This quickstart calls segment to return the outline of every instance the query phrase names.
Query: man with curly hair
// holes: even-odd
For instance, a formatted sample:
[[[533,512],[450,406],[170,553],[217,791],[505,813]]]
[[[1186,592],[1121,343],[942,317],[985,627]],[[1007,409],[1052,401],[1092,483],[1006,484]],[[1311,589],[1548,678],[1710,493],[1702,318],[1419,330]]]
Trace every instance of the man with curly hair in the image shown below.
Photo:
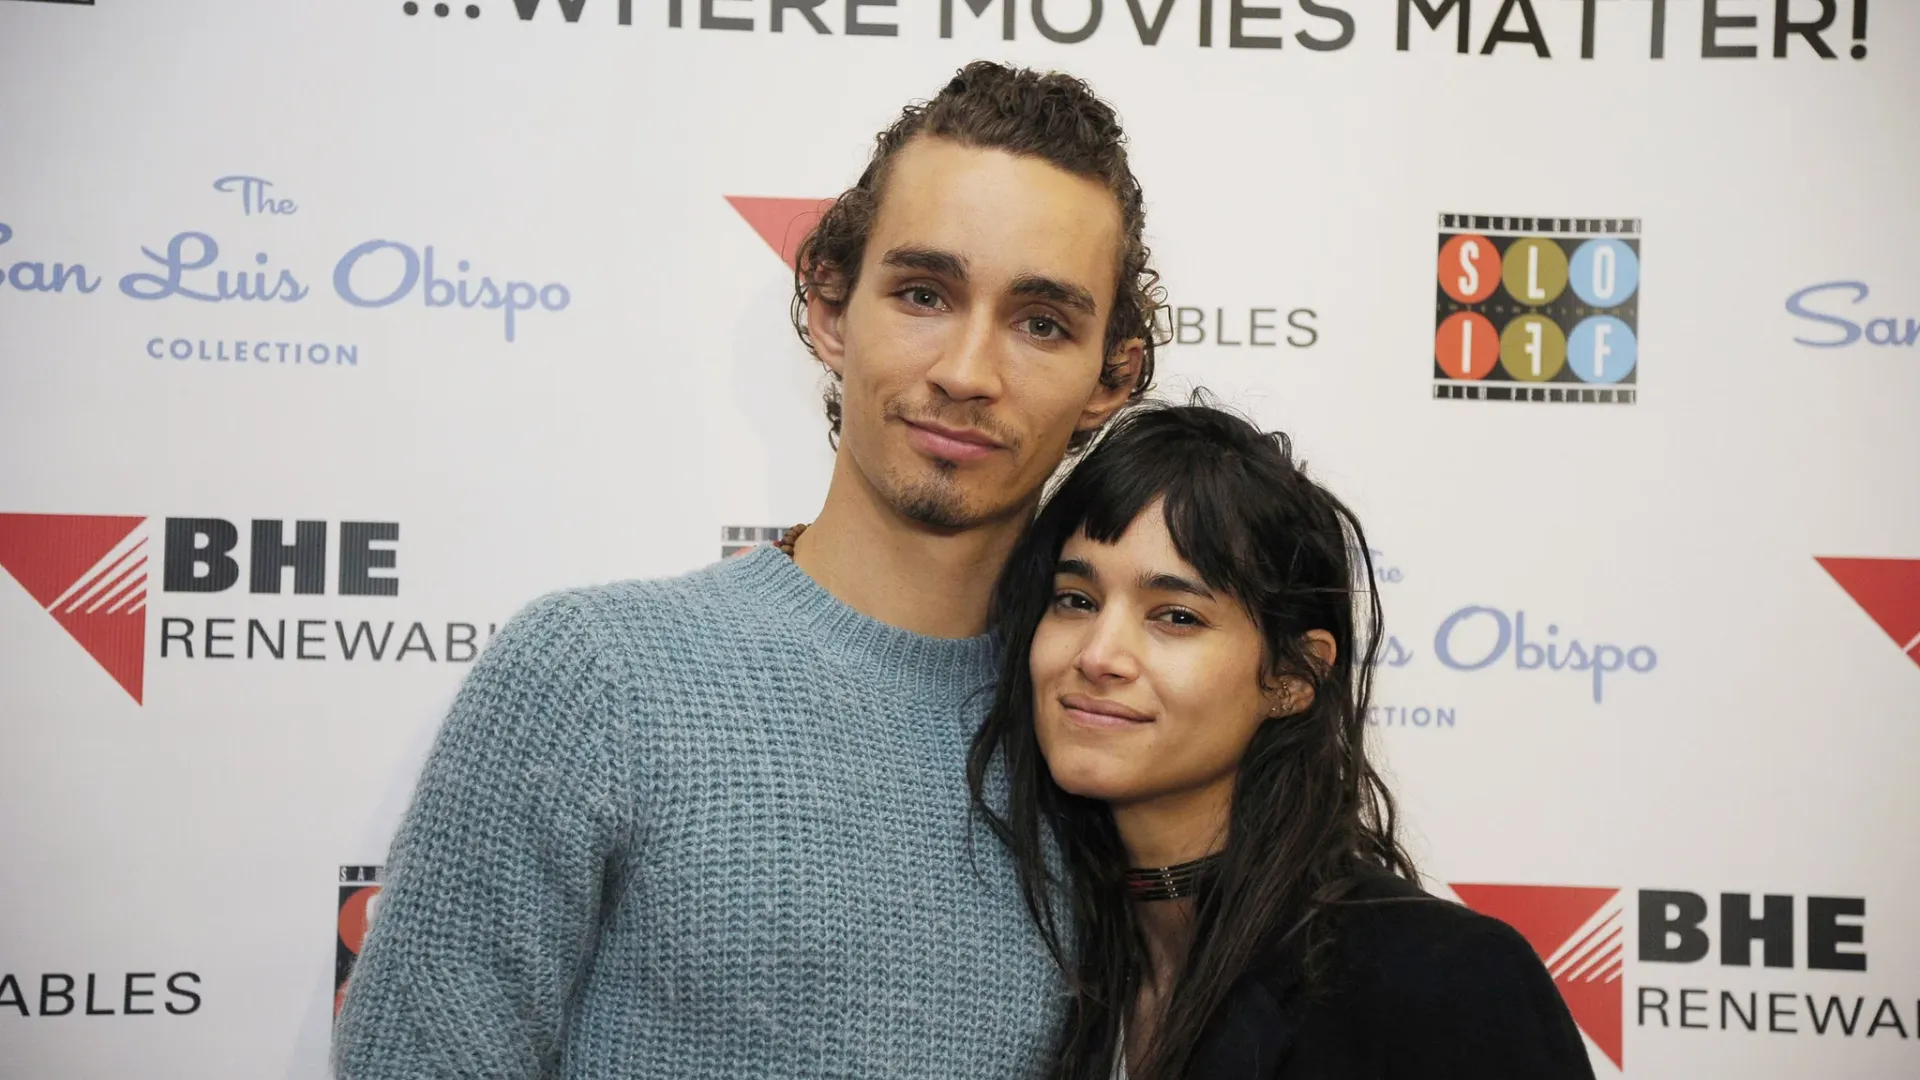
[[[831,375],[826,407],[837,458],[823,509],[779,544],[679,577],[555,593],[521,611],[475,665],[442,729],[389,858],[387,883],[338,1019],[334,1070],[345,1079],[1030,1077],[1046,1071],[1064,1000],[1058,973],[1031,924],[1005,850],[968,814],[966,748],[991,697],[995,644],[985,632],[991,586],[1058,464],[1152,380],[1156,287],[1143,238],[1144,206],[1115,113],[1077,79],[975,62],[884,131],[860,180],[833,204],[799,252],[793,318],[802,339]]]

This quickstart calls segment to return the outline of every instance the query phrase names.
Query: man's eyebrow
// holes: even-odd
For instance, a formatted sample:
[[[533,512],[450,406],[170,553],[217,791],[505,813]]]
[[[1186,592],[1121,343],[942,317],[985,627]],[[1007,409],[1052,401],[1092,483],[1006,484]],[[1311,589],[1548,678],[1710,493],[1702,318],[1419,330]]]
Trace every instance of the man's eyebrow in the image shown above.
[[[1051,301],[1082,312],[1089,316],[1097,314],[1097,304],[1091,292],[1082,287],[1036,274],[1024,274],[1015,279],[1009,291],[1012,295],[1035,297]]]
[[[1203,584],[1174,574],[1148,572],[1143,575],[1139,583],[1143,590],[1185,593],[1209,600],[1215,599],[1214,593]]]
[[[938,249],[915,247],[898,247],[885,253],[881,261],[883,265],[901,269],[917,270],[958,281],[965,281],[967,277],[967,265],[965,259],[951,252]]]
[[[1090,564],[1083,560],[1075,558],[1068,558],[1059,560],[1056,566],[1055,575],[1075,576],[1097,584],[1099,579],[1098,574]]]

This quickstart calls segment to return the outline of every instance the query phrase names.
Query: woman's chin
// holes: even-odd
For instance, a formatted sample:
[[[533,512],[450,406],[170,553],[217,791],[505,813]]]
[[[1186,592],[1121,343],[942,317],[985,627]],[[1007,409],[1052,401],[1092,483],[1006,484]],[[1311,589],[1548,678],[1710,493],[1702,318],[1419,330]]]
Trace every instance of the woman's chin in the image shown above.
[[[1111,802],[1129,800],[1138,785],[1132,769],[1106,755],[1083,753],[1070,753],[1048,762],[1055,784],[1064,791],[1080,797]]]

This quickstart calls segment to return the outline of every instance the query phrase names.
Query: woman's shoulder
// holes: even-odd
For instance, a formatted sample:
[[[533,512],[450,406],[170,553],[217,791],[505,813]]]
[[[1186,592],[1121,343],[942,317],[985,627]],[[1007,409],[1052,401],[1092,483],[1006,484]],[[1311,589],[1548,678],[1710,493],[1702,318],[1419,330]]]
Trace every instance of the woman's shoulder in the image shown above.
[[[1290,998],[1307,981],[1311,998],[1332,999],[1362,1009],[1378,1006],[1432,1009],[1457,1015],[1480,1008],[1503,1011],[1509,999],[1558,994],[1539,956],[1520,934],[1507,924],[1427,892],[1416,883],[1380,870],[1361,869],[1342,898],[1323,909],[1330,947],[1305,966],[1296,947],[1251,971],[1252,981],[1276,998]],[[1319,974],[1304,979],[1307,965]]]
[[[1382,1076],[1469,1077],[1479,1080],[1589,1080],[1593,1074],[1582,1039],[1545,964],[1525,938],[1507,924],[1426,892],[1413,882],[1370,870],[1361,874],[1347,897],[1330,909],[1331,949],[1323,958],[1323,981],[1295,1003],[1304,1057],[1331,1055],[1332,1062],[1364,1061]]]
[[[1353,890],[1329,911],[1337,925],[1336,939],[1344,939],[1347,952],[1397,958],[1409,963],[1432,963],[1456,959],[1460,951],[1491,951],[1496,957],[1524,960],[1528,967],[1539,966],[1539,957],[1521,935],[1504,921],[1478,913],[1458,902],[1437,897],[1409,880],[1380,871],[1366,870],[1357,877]]]
[[[1377,871],[1365,871],[1343,899],[1326,910],[1330,946],[1313,961],[1314,977],[1305,979],[1297,955],[1264,968],[1230,1000],[1206,1060],[1225,1064],[1210,1075],[1300,1077],[1353,1074],[1491,1080],[1590,1080],[1592,1073],[1581,1038],[1544,964],[1522,936],[1506,924],[1425,892],[1415,883]],[[1277,1073],[1241,1068],[1245,1063],[1283,1059],[1291,1064]]]
[[[1427,892],[1413,882],[1378,871],[1364,871],[1347,897],[1331,909],[1336,964],[1346,991],[1393,1005],[1424,1008],[1455,1014],[1478,1007],[1500,1010],[1541,994],[1558,995],[1540,958],[1526,940],[1508,924]]]

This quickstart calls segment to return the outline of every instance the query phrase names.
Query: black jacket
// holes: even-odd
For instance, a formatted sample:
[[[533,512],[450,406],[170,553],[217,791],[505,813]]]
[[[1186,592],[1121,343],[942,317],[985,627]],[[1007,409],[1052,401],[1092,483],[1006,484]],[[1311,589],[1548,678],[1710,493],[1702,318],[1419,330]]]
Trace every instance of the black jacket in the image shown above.
[[[1190,1075],[1199,1080],[1590,1080],[1594,1075],[1579,1032],[1541,959],[1519,934],[1504,923],[1425,893],[1409,882],[1383,874],[1367,874],[1349,902],[1332,909],[1334,936],[1320,988],[1307,993],[1296,956],[1251,973],[1231,994],[1201,1040]]]

